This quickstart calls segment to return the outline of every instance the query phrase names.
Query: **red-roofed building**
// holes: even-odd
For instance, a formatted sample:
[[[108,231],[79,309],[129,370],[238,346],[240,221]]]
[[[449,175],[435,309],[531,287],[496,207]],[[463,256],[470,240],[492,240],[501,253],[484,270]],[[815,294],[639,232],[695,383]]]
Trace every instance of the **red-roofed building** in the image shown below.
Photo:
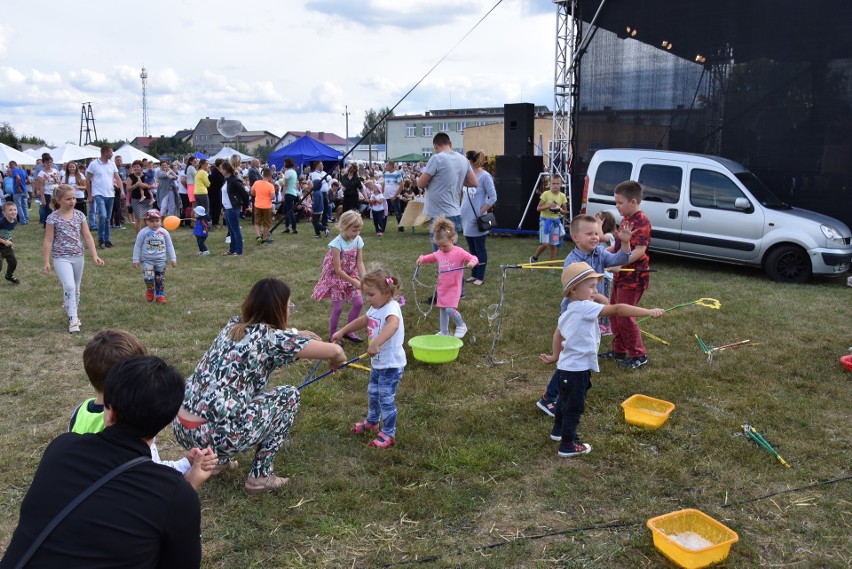
[[[147,152],[150,146],[158,137],[152,136],[146,137],[137,137],[133,139],[130,143],[130,145],[140,150]]]

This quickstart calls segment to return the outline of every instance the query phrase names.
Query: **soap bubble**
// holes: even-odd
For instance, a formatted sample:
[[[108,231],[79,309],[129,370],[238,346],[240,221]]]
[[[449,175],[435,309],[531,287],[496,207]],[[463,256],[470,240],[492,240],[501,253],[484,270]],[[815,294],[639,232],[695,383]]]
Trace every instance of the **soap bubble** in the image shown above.
[[[216,127],[220,135],[226,138],[233,138],[243,131],[243,126],[239,120],[227,120],[223,118],[217,119]]]

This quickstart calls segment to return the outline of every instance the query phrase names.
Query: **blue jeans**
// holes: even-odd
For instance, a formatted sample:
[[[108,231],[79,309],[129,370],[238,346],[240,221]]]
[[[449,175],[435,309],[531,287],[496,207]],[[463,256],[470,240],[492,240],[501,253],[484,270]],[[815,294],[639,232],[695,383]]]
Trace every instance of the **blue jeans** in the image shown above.
[[[52,194],[44,194],[41,199],[41,203],[39,206],[39,223],[45,226],[46,218],[53,212],[50,208],[50,203],[52,199]]]
[[[372,424],[379,424],[380,420],[382,424],[382,432],[389,436],[395,436],[396,428],[397,410],[395,404],[395,394],[404,368],[392,368],[378,369],[372,368],[368,388],[368,412],[366,421]]]
[[[296,212],[297,206],[297,196],[288,194],[285,193],[283,210],[285,213],[285,229],[291,227],[293,231],[297,231],[297,216]]]
[[[479,264],[472,269],[472,277],[479,280],[484,281],[487,258],[486,241],[487,235],[481,235],[483,236],[465,237],[469,248],[469,252],[477,257]]]
[[[114,197],[109,197],[94,195],[94,203],[96,212],[97,220],[98,238],[99,242],[110,242],[110,223],[114,201]]]
[[[94,235],[97,231],[97,215],[96,208],[94,203],[89,205],[88,214],[88,221],[90,232]]]
[[[243,240],[239,220],[239,208],[231,208],[229,209],[225,209],[225,219],[231,239],[229,250],[232,253],[239,254],[243,254]]]
[[[18,210],[18,219],[21,224],[27,224],[29,220],[28,205],[28,194],[25,192],[21,193],[13,193],[13,200]]]

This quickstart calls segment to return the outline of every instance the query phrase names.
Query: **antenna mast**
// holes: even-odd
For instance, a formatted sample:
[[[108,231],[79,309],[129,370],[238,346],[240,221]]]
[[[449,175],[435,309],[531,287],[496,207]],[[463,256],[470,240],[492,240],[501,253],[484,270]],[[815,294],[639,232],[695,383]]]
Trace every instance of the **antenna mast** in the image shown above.
[[[146,68],[143,66],[141,70],[140,77],[142,84],[142,110],[143,114],[142,121],[142,133],[143,137],[149,137],[149,131],[148,107],[147,100],[147,80],[148,76]]]

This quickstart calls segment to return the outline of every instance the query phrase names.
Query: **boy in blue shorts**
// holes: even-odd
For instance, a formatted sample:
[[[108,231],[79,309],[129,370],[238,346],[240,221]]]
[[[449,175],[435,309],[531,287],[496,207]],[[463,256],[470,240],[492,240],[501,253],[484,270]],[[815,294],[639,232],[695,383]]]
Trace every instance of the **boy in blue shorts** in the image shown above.
[[[551,260],[555,260],[557,248],[562,247],[564,232],[561,216],[568,214],[567,210],[568,202],[567,197],[561,192],[563,181],[560,175],[556,174],[551,177],[551,186],[549,190],[542,193],[536,211],[540,212],[539,229],[539,245],[534,254],[529,258],[530,262],[537,262],[539,255],[547,249]]]
[[[659,308],[647,309],[624,304],[604,305],[593,300],[598,293],[597,286],[603,275],[594,271],[586,262],[568,264],[562,275],[563,293],[570,301],[567,310],[560,315],[556,329],[553,334],[551,354],[542,353],[539,358],[546,364],[557,363],[558,388],[559,394],[554,414],[554,423],[550,438],[560,442],[557,456],[567,458],[591,452],[591,445],[580,441],[576,431],[584,411],[587,393],[591,386],[591,371],[599,372],[597,352],[600,339],[600,331],[597,320],[599,316],[620,316],[627,317],[642,316],[661,317],[665,311]]]

